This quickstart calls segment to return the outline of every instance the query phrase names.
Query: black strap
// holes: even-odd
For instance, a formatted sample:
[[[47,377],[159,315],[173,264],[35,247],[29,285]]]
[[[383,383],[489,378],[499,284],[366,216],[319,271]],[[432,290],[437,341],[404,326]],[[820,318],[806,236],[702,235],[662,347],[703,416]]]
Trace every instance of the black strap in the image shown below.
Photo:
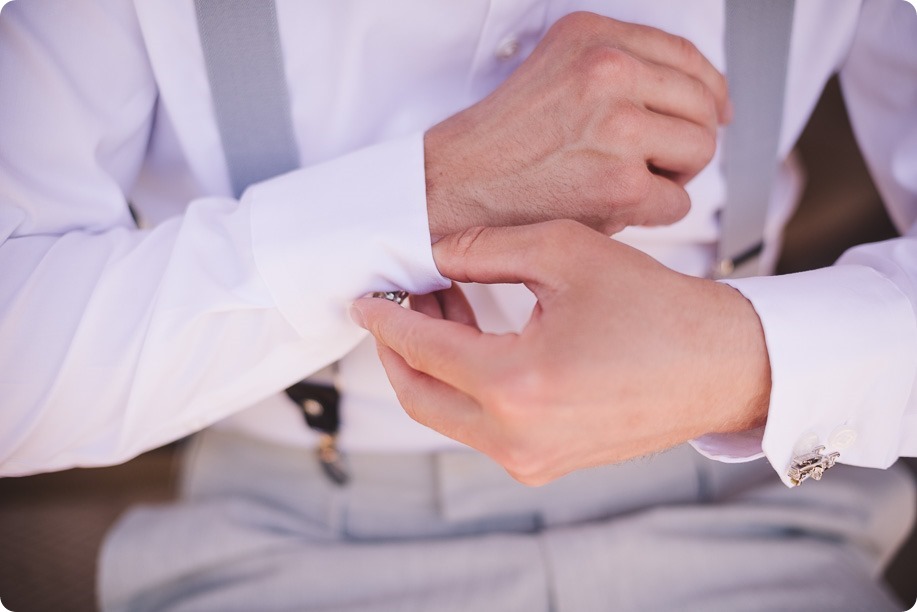
[[[307,424],[313,429],[332,435],[337,434],[340,426],[340,416],[339,412],[340,394],[334,386],[312,383],[306,380],[296,383],[285,390],[287,396],[300,406]]]

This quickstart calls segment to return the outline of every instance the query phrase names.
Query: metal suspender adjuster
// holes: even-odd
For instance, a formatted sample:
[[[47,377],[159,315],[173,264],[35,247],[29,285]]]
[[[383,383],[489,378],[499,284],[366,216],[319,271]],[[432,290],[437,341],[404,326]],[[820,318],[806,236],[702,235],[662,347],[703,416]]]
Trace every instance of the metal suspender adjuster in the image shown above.
[[[715,263],[710,273],[710,277],[716,280],[730,278],[736,271],[744,265],[753,261],[761,255],[764,246],[764,242],[760,242],[752,247],[733,257],[719,259]]]
[[[337,446],[337,437],[340,424],[340,394],[334,386],[302,381],[286,389],[286,393],[300,408],[308,426],[319,434],[319,443],[316,452],[321,467],[330,480],[338,485],[345,485],[349,479],[344,459]]]
[[[319,462],[327,477],[338,486],[347,484],[349,477],[344,457],[337,447],[337,439],[340,426],[340,393],[333,382],[334,374],[337,370],[337,363],[308,379],[294,384],[285,390],[287,396],[299,406],[308,426],[319,435],[319,443],[316,451]],[[372,297],[386,299],[400,305],[409,297],[408,292],[401,290],[372,293]],[[316,382],[316,378],[323,380],[329,379],[327,383]]]

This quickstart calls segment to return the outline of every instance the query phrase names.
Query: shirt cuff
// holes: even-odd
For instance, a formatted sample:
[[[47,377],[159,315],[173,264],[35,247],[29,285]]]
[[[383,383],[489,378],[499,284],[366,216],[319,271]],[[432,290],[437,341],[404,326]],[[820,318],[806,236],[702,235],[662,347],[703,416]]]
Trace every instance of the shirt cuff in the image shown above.
[[[869,266],[840,265],[787,276],[746,278],[723,281],[739,290],[754,305],[763,326],[771,366],[772,388],[767,422],[765,428],[737,434],[710,434],[692,442],[693,446],[708,457],[724,461],[746,461],[765,455],[786,485],[794,486],[787,473],[794,457],[823,444],[826,453],[839,452],[838,462],[865,467],[886,468],[898,458],[899,432],[917,368],[917,328],[911,303],[891,281]]]
[[[763,457],[762,442],[764,426],[747,431],[728,434],[709,434],[689,441],[689,444],[705,457],[725,463],[740,463],[754,460]]]
[[[448,287],[451,282],[440,275],[433,260],[426,205],[423,135],[419,133],[406,138],[374,145],[335,159],[277,177],[250,187],[241,198],[250,202],[253,250],[256,264],[280,311],[303,338],[310,336],[309,329],[323,329],[347,319],[347,307],[352,300],[371,291],[402,289],[420,294]]]

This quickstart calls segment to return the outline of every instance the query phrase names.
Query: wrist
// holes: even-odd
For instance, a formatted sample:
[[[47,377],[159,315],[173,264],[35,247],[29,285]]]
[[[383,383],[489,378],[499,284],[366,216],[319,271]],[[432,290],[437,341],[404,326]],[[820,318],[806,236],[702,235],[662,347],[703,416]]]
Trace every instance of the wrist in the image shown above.
[[[453,117],[433,127],[424,134],[424,166],[428,217],[431,236],[435,240],[442,236],[460,231],[472,226],[486,224],[486,217],[481,212],[482,207],[477,199],[473,197],[473,170],[467,169],[469,154],[462,155],[457,144],[455,131],[451,124]]]
[[[725,284],[708,281],[703,281],[714,296],[715,306],[709,319],[713,325],[710,333],[715,334],[717,349],[715,353],[715,396],[707,429],[709,433],[736,433],[761,427],[766,424],[770,397],[771,377],[769,357],[763,329],[759,318],[751,302],[735,288]]]

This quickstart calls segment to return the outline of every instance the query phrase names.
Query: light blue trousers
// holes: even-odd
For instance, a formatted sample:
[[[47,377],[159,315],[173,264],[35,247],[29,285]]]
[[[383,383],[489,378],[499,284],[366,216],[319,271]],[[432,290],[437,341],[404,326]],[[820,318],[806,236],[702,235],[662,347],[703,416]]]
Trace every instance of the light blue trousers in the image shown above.
[[[357,455],[349,458],[352,483],[342,488],[328,482],[309,451],[277,446],[231,434],[208,431],[195,437],[186,455],[180,499],[172,505],[132,509],[112,530],[101,552],[99,593],[103,610],[178,610],[467,611],[718,610],[900,610],[877,580],[882,568],[911,527],[916,501],[910,476],[898,470],[879,471],[835,466],[822,481],[787,490],[764,461],[730,466],[706,460],[687,446],[623,465],[582,471],[540,488],[522,487],[490,460],[471,452],[400,455]]]

